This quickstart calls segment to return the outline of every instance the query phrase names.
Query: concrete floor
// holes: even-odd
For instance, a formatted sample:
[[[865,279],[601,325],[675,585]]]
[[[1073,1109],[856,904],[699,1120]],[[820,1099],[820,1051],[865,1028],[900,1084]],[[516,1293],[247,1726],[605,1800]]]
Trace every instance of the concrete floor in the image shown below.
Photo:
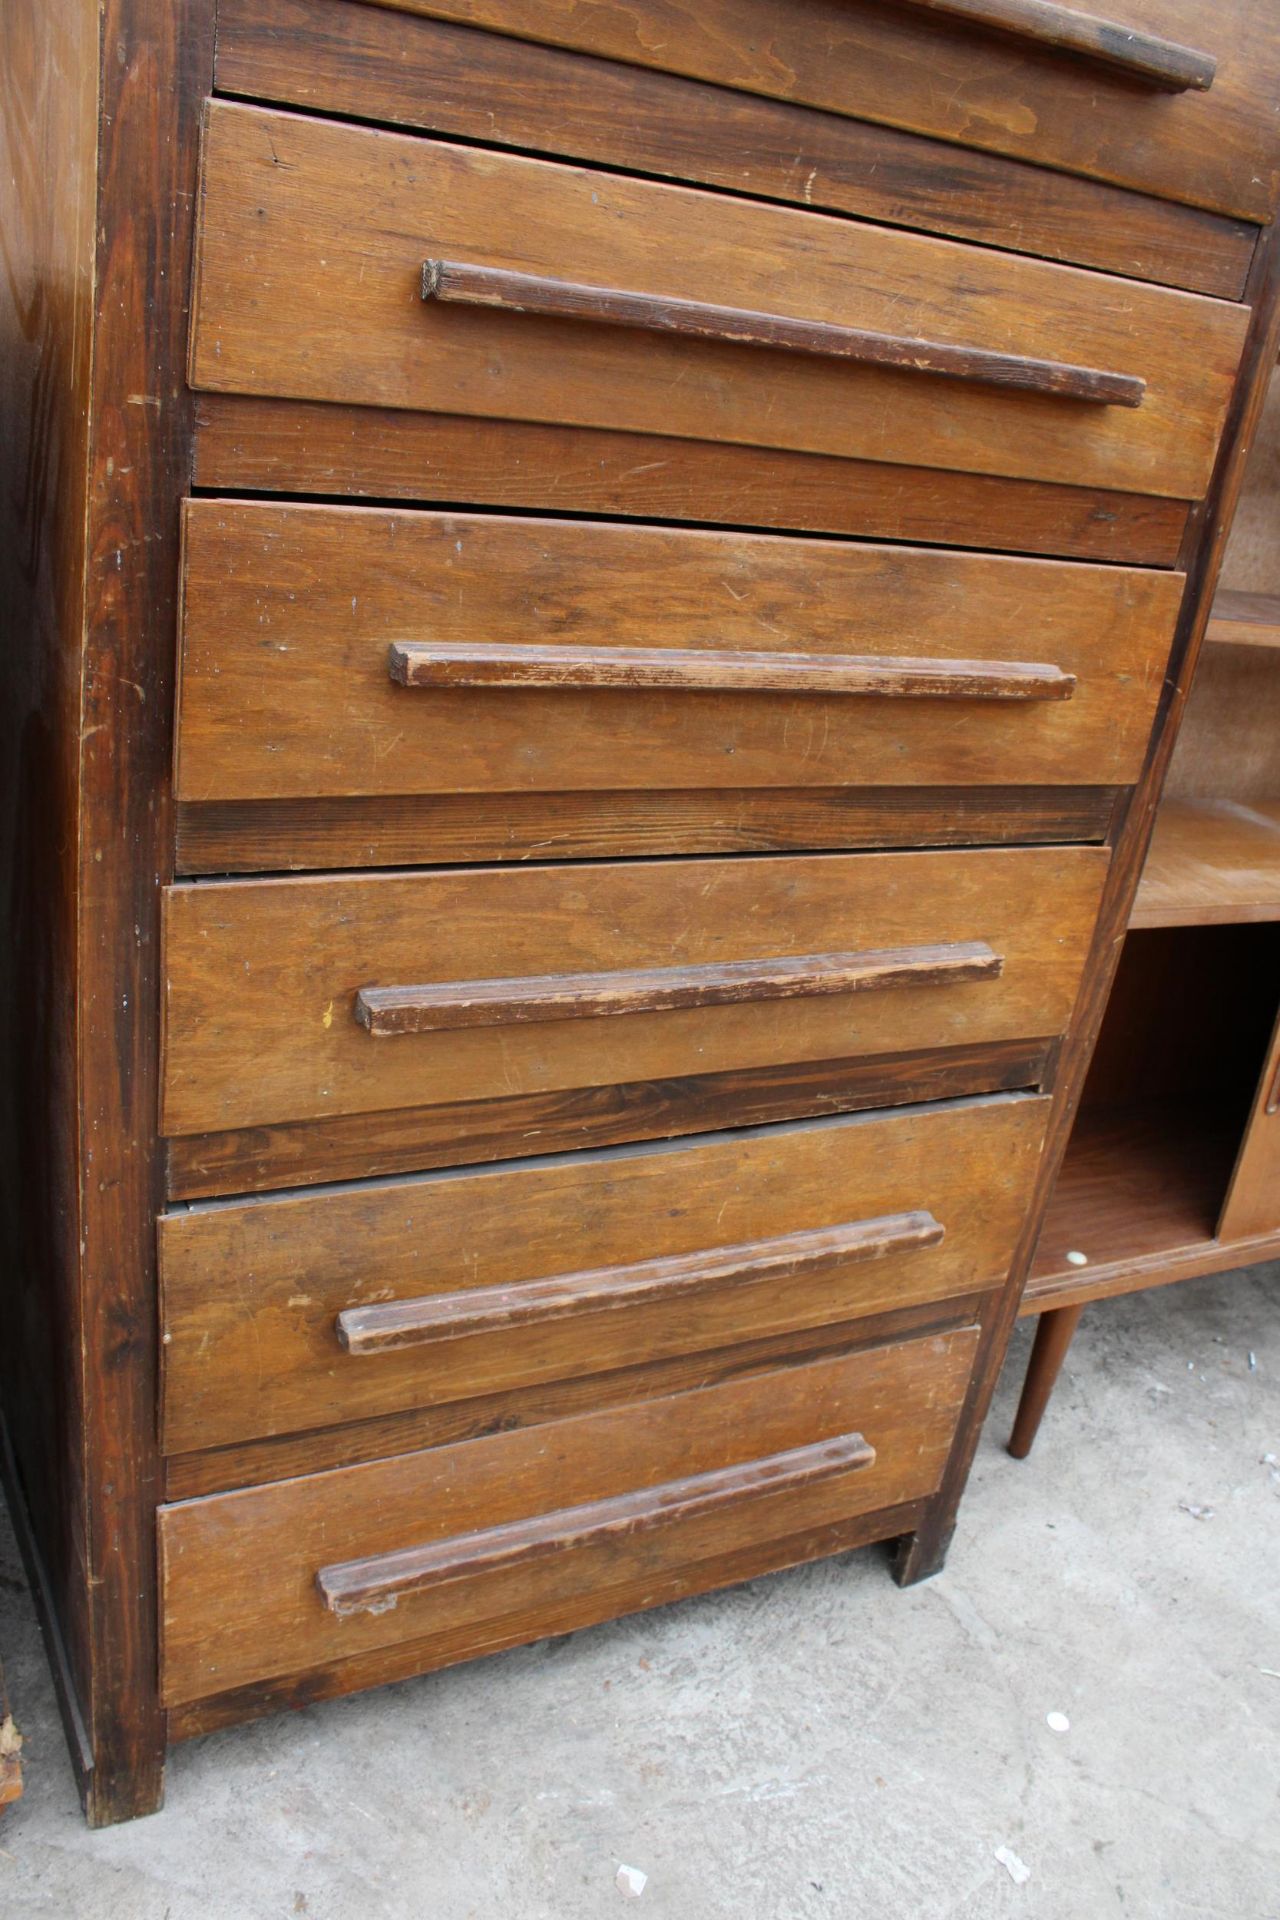
[[[1280,1265],[1097,1307],[1086,1315],[1036,1453],[1020,1467],[1002,1452],[1029,1336],[1019,1331],[943,1576],[903,1594],[874,1550],[366,1696],[263,1722],[179,1749],[171,1764],[167,1810],[154,1819],[93,1835],[81,1825],[37,1635],[10,1540],[0,1559],[0,1636],[11,1693],[27,1734],[27,1797],[0,1818],[0,1914],[11,1920],[557,1920],[635,1911],[685,1920],[994,1920],[1013,1913],[1041,1920],[1184,1920],[1188,1915],[1280,1920]],[[616,1888],[621,1863],[649,1875],[638,1905]],[[1018,1885],[994,1854],[1005,1845],[1031,1870]],[[1051,1731],[1048,1713],[1068,1715],[1069,1732]]]

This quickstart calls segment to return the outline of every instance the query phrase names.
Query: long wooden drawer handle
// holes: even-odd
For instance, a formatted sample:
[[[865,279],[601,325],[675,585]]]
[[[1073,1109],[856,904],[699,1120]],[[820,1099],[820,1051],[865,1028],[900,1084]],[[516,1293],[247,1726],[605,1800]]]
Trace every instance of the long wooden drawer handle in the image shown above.
[[[915,986],[943,986],[998,979],[1003,960],[983,941],[860,952],[823,954],[628,971],[499,978],[358,989],[354,1009],[356,1020],[375,1036],[653,1012],[723,1004]]]
[[[991,701],[1059,701],[1071,698],[1077,683],[1074,675],[1045,663],[881,656],[819,655],[804,653],[567,645],[542,646],[396,642],[389,649],[388,673],[395,683],[412,688],[668,689],[694,691],[814,693]]]
[[[422,273],[422,299],[575,320],[802,353],[937,375],[1103,405],[1140,406],[1146,383],[1136,376],[992,351],[681,299],[576,283],[494,267],[428,259]]]
[[[1075,56],[1119,72],[1154,90],[1172,93],[1209,90],[1218,66],[1214,56],[1048,0],[899,0],[899,4],[942,14],[1001,35],[1022,40],[1049,51]]]
[[[917,1210],[691,1253],[495,1286],[470,1289],[343,1310],[335,1319],[338,1343],[352,1355],[371,1355],[478,1334],[504,1332],[624,1307],[669,1302],[761,1280],[785,1281],[816,1274],[835,1264],[866,1261],[941,1244],[945,1230],[929,1211]]]
[[[795,1494],[841,1475],[873,1465],[877,1455],[860,1433],[852,1433],[722,1469],[385,1554],[322,1567],[315,1582],[326,1609],[340,1617],[391,1610],[401,1599],[419,1596],[460,1580],[552,1563],[566,1554],[659,1531],[768,1494]]]

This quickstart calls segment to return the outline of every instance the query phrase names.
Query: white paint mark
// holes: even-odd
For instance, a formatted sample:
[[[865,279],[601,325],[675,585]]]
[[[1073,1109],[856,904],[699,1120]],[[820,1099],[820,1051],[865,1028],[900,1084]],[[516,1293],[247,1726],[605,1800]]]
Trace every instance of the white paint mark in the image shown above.
[[[1015,1884],[1022,1885],[1031,1878],[1031,1870],[1012,1849],[1005,1844],[994,1850],[994,1857],[1005,1867]]]

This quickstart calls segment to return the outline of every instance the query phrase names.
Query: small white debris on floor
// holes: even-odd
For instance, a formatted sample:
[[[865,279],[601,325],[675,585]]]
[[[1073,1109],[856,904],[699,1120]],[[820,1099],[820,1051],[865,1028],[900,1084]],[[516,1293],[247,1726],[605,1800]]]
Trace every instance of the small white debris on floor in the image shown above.
[[[1208,1520],[1214,1518],[1214,1509],[1211,1507],[1184,1502],[1179,1503],[1180,1510],[1185,1512],[1197,1520]]]
[[[994,1850],[994,1857],[1005,1867],[1015,1884],[1022,1885],[1031,1878],[1031,1870],[1013,1850],[1006,1845],[1002,1845]]]
[[[1070,1730],[1070,1721],[1067,1715],[1059,1711],[1050,1711],[1046,1717],[1046,1724],[1055,1733],[1064,1734]]]
[[[1248,1355],[1248,1367],[1251,1372],[1256,1371],[1257,1367],[1257,1359],[1256,1352],[1251,1350]]]
[[[640,1898],[647,1883],[647,1874],[638,1868],[623,1864],[619,1867],[616,1877],[616,1884],[620,1892],[627,1898]]]
[[[1066,1262],[1075,1267],[1082,1267],[1088,1265],[1088,1256],[1083,1252],[1076,1250],[1071,1250],[1066,1253]]]

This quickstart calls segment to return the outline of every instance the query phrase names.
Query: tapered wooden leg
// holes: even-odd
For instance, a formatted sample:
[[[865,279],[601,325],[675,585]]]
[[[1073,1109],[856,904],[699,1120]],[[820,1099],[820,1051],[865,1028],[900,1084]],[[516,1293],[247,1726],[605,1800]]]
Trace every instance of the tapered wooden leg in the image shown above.
[[[1041,1314],[1008,1449],[1013,1458],[1024,1459],[1029,1454],[1061,1368],[1083,1311],[1083,1304],[1045,1312]]]

